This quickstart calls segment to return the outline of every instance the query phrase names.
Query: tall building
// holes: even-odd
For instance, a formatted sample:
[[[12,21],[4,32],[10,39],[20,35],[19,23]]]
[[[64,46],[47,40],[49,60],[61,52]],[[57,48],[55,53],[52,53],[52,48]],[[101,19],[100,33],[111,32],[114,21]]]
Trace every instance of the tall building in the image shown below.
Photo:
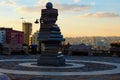
[[[23,22],[25,23],[22,23],[22,27],[24,34],[24,43],[28,45],[30,45],[29,41],[30,43],[30,36],[32,32],[32,23],[27,22]]]

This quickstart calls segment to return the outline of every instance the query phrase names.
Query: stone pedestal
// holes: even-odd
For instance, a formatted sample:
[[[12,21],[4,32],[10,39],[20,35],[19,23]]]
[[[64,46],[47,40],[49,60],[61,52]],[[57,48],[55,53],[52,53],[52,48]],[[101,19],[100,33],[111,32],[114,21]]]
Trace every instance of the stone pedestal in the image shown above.
[[[37,62],[39,62],[36,64],[40,65],[45,66],[64,66],[65,64],[65,59],[63,55],[64,54],[58,53],[56,54],[42,54],[38,60]]]
[[[37,62],[38,62],[38,65],[51,66],[61,66],[65,65],[65,60],[64,56],[61,51],[61,42],[56,40],[55,41],[51,40],[53,38],[49,38],[51,39],[48,41],[44,41],[41,43],[42,53]],[[58,37],[57,39],[59,39]]]

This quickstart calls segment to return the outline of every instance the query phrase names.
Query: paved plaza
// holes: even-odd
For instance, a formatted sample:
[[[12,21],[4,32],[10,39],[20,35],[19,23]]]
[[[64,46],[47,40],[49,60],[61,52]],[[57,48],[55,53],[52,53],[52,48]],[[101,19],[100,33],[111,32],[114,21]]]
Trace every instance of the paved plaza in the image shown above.
[[[58,66],[60,67],[52,66],[37,66],[36,64],[37,58],[40,56],[38,55],[14,55],[8,56],[0,55],[0,73],[2,73],[6,74],[13,80],[120,80],[120,58],[118,57],[103,57],[83,56],[65,56],[66,58],[66,65],[64,66]]]

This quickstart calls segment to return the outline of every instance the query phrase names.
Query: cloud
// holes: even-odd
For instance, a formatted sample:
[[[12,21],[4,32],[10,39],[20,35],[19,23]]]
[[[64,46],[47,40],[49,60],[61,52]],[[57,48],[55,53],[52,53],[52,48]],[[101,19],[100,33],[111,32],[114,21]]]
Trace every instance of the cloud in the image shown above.
[[[94,2],[91,2],[90,5],[93,6],[97,3]]]
[[[77,3],[81,1],[82,0],[74,0],[75,3]]]
[[[59,0],[38,0],[37,4],[36,4],[32,6],[22,5],[18,5],[16,1],[18,0],[3,0],[5,1],[1,1],[0,4],[2,6],[9,6],[14,8],[12,9],[14,9],[18,12],[31,14],[35,13],[36,14],[40,14],[40,10],[44,8],[45,8],[45,4],[48,2],[53,2],[54,7],[61,11],[67,11],[76,12],[88,10],[92,7],[89,5],[83,5],[73,4],[75,3],[71,4],[60,4]],[[74,2],[78,2],[81,0],[74,0]]]
[[[38,13],[39,15],[41,7],[39,6],[32,6],[34,7],[30,6],[20,6],[22,7],[18,7],[15,9],[19,12],[26,13],[31,13],[29,14],[34,13]]]
[[[95,13],[88,13],[81,15],[78,16],[81,17],[93,17],[102,18],[107,17],[105,18],[116,17],[120,17],[118,14],[110,12],[97,12]]]
[[[71,12],[82,11],[88,10],[92,7],[88,5],[84,5],[70,4],[60,4],[56,3],[55,5],[54,3],[54,7],[60,10],[61,11],[73,11]],[[21,12],[26,12],[31,13],[29,12],[34,13],[39,13],[40,10],[44,8],[45,8],[45,7],[37,5],[38,6],[34,5],[36,6],[28,6],[18,7],[17,10]]]
[[[83,5],[71,4],[58,4],[54,5],[60,10],[65,11],[81,11],[88,10],[92,7],[88,5]]]
[[[2,6],[6,6],[15,7],[17,5],[15,1],[13,0],[3,0],[5,1],[1,1],[0,4]]]
[[[38,5],[42,5],[42,6],[46,4],[46,3],[52,1],[50,0],[38,0]]]

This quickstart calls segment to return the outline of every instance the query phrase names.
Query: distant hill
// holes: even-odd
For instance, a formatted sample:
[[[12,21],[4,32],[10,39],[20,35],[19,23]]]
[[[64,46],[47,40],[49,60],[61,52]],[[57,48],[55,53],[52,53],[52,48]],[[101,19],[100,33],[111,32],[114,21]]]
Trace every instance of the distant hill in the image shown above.
[[[120,41],[120,37],[113,36],[111,37],[105,37],[99,36],[101,37],[97,36],[99,37],[66,37],[66,42],[68,43],[69,42],[71,44],[79,44],[84,43],[88,45],[97,45],[97,43],[102,42],[106,43],[106,45],[109,45],[111,43]]]

